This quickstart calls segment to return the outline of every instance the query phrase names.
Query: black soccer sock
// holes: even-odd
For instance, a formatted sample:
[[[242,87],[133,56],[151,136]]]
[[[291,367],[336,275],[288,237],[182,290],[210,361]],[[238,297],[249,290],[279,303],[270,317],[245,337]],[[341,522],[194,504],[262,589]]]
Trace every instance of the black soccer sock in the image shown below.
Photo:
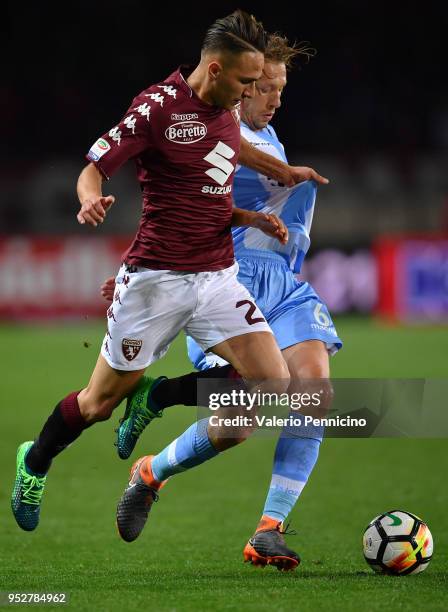
[[[34,472],[38,474],[46,474],[51,464],[52,458],[61,452],[71,443],[80,436],[83,430],[87,428],[90,424],[85,421],[80,412],[77,398],[79,391],[70,394],[59,403],[47,420],[42,430],[32,446],[26,456],[26,465]]]
[[[201,371],[194,372],[175,378],[163,380],[157,385],[151,395],[158,408],[162,409],[175,405],[198,406],[197,393],[197,382],[201,379],[214,378],[227,379],[232,378],[236,379],[240,378],[235,369],[230,364],[225,366],[217,366]]]

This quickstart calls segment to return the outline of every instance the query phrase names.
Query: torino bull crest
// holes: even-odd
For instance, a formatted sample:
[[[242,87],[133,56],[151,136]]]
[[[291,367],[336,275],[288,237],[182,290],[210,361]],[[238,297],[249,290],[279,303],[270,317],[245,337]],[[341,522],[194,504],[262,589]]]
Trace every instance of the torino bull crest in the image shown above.
[[[137,340],[125,338],[122,341],[122,351],[125,358],[129,361],[131,361],[135,359],[139,353],[143,344],[142,340]]]

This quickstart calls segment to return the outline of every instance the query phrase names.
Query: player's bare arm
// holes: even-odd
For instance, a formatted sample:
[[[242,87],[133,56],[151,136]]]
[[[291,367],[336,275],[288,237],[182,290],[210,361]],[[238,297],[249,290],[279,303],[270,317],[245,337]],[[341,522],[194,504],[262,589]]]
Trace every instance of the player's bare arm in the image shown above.
[[[106,213],[115,200],[114,195],[102,196],[102,186],[103,178],[100,172],[91,162],[82,171],[78,179],[77,186],[77,192],[81,207],[77,215],[77,219],[80,224],[88,224],[97,227],[98,223],[102,223],[105,219]]]
[[[324,185],[329,183],[328,179],[318,174],[313,168],[298,166],[291,166],[280,160],[268,154],[261,151],[252,145],[245,139],[241,137],[241,147],[238,160],[240,164],[248,167],[260,173],[273,178],[288,187],[307,180],[313,180]]]
[[[254,227],[255,228],[270,236],[277,238],[281,244],[286,244],[288,240],[288,231],[283,221],[276,215],[242,209],[234,207],[232,213],[232,221],[231,223],[233,227],[246,226]]]

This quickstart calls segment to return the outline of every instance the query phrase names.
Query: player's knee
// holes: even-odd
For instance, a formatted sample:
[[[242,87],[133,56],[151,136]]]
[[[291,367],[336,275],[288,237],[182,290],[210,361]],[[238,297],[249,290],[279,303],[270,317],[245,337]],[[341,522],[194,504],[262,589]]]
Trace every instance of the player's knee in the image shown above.
[[[290,373],[287,364],[284,359],[276,361],[275,365],[271,366],[272,367],[272,371],[270,375],[273,380],[279,381],[283,381],[281,385],[282,386],[286,385],[286,389],[289,384],[290,380]]]
[[[256,387],[262,389],[266,392],[280,394],[287,391],[290,381],[290,374],[286,362],[283,360],[279,360],[274,364],[262,364],[257,367],[252,369],[245,378],[248,387],[252,388]]]
[[[311,378],[297,379],[293,378],[288,389],[288,394],[301,404],[303,414],[309,414],[316,418],[323,418],[327,416],[334,398],[334,390],[330,379],[326,378]]]
[[[310,397],[309,405],[304,410],[304,414],[310,414],[317,418],[322,418],[327,416],[334,399],[334,391],[332,383],[329,378],[328,363],[324,360],[313,360],[304,364],[290,364],[291,380],[288,392],[289,394],[298,393],[303,397]]]
[[[210,442],[217,451],[221,452],[242,443],[249,438],[254,431],[256,427],[240,427],[229,435],[229,431],[219,433],[217,432],[209,433]]]
[[[283,394],[287,392],[290,384],[290,376],[288,371],[286,367],[286,370],[277,370],[275,377],[270,378],[270,377],[260,381],[256,386],[262,393],[274,395],[278,397],[282,396]]]
[[[315,389],[314,393],[318,393],[319,401],[316,412],[316,416],[322,418],[326,417],[329,411],[334,399],[334,389],[332,384],[329,379],[322,379],[319,381],[316,380],[316,386],[317,392]]]
[[[286,391],[290,383],[290,378],[291,378],[289,370],[287,365],[285,361],[283,359],[277,363],[275,367],[275,371],[272,376],[272,380],[275,381],[275,385],[278,386],[279,392]]]

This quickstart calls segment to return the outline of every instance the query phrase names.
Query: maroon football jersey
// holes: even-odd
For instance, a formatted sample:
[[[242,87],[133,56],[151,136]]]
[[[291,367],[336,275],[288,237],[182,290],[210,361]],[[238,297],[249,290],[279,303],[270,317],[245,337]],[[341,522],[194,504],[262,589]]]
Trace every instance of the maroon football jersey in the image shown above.
[[[178,69],[163,82],[149,87],[135,98],[122,121],[93,144],[86,158],[96,165],[106,179],[112,176],[126,160],[133,158],[137,168],[137,174],[143,194],[143,210],[138,230],[133,242],[123,256],[123,261],[150,268],[197,272],[219,270],[232,265],[234,258],[231,228],[233,178],[240,147],[240,132],[236,113],[209,105],[199,99]]]

